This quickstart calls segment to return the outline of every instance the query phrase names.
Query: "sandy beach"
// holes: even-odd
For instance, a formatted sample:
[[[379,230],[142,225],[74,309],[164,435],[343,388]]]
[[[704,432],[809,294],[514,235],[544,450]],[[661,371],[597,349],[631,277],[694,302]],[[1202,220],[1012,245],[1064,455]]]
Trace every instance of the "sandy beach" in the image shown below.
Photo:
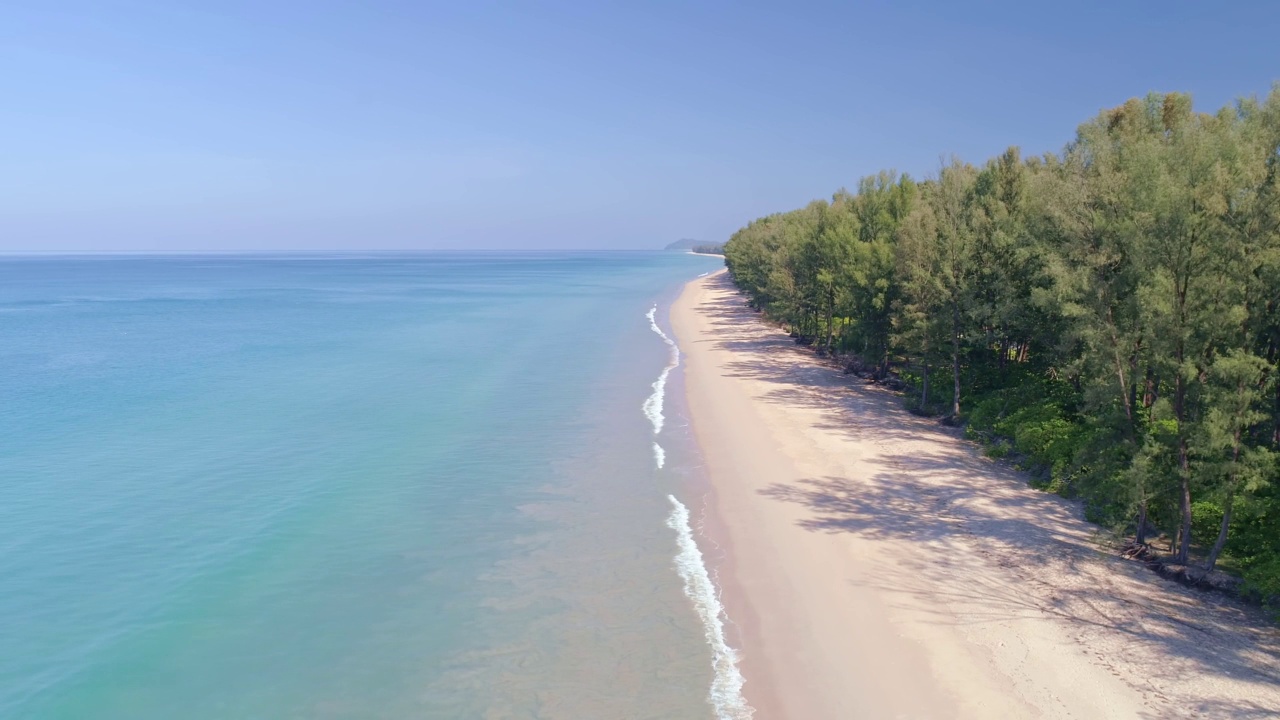
[[[903,411],[899,398],[837,371],[758,318],[721,272],[689,283],[670,315],[684,362],[690,413],[711,481],[703,540],[712,548],[735,646],[741,651],[746,695],[759,718],[1065,718],[1280,717],[1280,635],[1257,610],[1173,584],[1107,550],[1075,503],[1029,488],[1019,472],[984,457],[953,430]]]

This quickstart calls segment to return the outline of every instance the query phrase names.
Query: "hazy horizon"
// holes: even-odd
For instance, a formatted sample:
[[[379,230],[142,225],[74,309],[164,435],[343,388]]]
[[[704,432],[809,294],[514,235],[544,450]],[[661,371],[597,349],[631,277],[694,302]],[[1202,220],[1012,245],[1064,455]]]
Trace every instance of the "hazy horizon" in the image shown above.
[[[224,3],[213,9],[167,3],[67,3],[60,6],[21,2],[2,9],[5,106],[0,112],[0,252],[286,252],[565,249],[657,249],[682,237],[717,243],[754,217],[799,206],[884,168],[926,176],[952,153],[975,164],[1014,144],[1030,155],[1059,150],[1098,111],[1151,91],[1189,91],[1200,111],[1212,111],[1242,96],[1264,94],[1280,75],[1280,7],[1255,1],[1221,7],[1179,1],[1154,10],[1092,2],[1068,11],[1000,1],[975,9],[934,2],[910,9],[875,1],[855,8],[826,2],[778,7],[717,3],[630,8],[553,3],[534,9],[515,6],[457,7],[386,2],[363,5]]]
[[[462,254],[571,254],[614,253],[693,252],[689,250],[655,247],[476,247],[339,248],[329,249],[318,248],[244,249],[170,249],[148,250],[109,249],[99,250],[0,250],[0,257],[97,256],[206,256],[226,255],[243,256],[252,255],[297,257],[311,255],[319,256],[406,255],[433,253]]]

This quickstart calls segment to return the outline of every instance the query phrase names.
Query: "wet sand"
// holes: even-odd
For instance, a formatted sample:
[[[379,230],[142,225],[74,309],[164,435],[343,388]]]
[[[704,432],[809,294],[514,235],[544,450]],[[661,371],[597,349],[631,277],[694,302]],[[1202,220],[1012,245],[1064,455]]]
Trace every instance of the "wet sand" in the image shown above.
[[[1029,488],[1019,472],[983,457],[953,431],[903,411],[899,398],[836,371],[750,312],[723,272],[690,282],[672,310],[672,324],[684,356],[690,413],[713,487],[707,499],[706,543],[723,549],[717,569],[734,641],[741,649],[746,696],[762,719],[1033,717],[1070,718],[1267,717],[1280,716],[1280,634],[1253,609],[1183,588],[1109,553],[1075,503]]]

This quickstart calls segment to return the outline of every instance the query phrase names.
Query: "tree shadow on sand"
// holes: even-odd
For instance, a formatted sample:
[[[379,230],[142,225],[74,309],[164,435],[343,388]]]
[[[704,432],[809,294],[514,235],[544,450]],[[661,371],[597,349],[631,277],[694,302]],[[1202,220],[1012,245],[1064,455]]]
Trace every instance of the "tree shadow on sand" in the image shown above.
[[[809,411],[816,427],[872,445],[878,452],[862,461],[869,472],[858,478],[828,476],[775,484],[761,491],[767,497],[807,509],[799,524],[806,530],[908,542],[921,551],[894,556],[895,572],[858,581],[897,596],[916,610],[933,608],[933,622],[949,624],[1013,623],[1047,619],[1064,624],[1094,661],[1114,671],[1120,665],[1142,693],[1196,717],[1280,717],[1280,635],[1256,609],[1170,582],[1136,564],[1121,560],[1099,540],[1099,529],[1084,521],[1079,504],[1028,488],[1024,474],[982,456],[953,429],[906,412],[899,398],[839,371],[794,344],[785,334],[758,321],[724,275],[713,280],[713,291],[697,310],[711,325],[708,341],[733,352],[724,374],[770,383],[763,400]],[[1266,707],[1244,698],[1190,696],[1178,692],[1183,681],[1208,675],[1253,685],[1278,701]]]

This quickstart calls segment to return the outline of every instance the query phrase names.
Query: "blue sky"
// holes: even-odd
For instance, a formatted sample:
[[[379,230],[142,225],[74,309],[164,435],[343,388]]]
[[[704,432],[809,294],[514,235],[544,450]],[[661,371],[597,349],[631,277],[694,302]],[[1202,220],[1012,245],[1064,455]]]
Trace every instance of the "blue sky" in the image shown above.
[[[1192,92],[1201,110],[1215,109],[1241,95],[1264,94],[1280,76],[1280,2],[1128,2],[846,3],[367,2],[46,2],[6,2],[0,10],[0,243],[1,251],[656,247],[683,236],[718,242],[752,218],[826,196],[884,167],[926,176],[951,152],[976,163],[1013,144],[1030,153],[1058,150],[1096,112],[1152,90]]]

